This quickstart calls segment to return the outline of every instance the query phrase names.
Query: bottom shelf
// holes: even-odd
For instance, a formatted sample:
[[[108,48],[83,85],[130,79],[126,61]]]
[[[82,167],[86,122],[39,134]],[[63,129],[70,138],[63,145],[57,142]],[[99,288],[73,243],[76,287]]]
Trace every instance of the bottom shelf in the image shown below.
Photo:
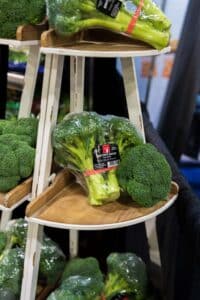
[[[67,171],[62,171],[56,178],[52,185],[48,188],[38,197],[27,206],[26,215],[29,221],[52,227],[79,230],[98,230],[116,228],[128,226],[143,222],[160,214],[172,205],[176,199],[178,194],[178,185],[174,182],[172,182],[171,191],[166,200],[162,200],[154,206],[149,208],[141,207],[129,198],[120,198],[119,200],[100,206],[93,206],[89,205],[87,196],[83,188],[78,184],[74,180]]]

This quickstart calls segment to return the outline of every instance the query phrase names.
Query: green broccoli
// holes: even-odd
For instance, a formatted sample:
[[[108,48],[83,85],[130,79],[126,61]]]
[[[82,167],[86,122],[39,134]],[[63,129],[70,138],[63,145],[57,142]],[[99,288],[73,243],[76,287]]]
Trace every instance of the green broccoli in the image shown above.
[[[3,253],[0,258],[0,289],[4,289],[7,288],[11,290],[16,296],[20,295],[23,270],[24,262],[24,252],[22,249],[18,248],[14,248],[12,249],[6,249]]]
[[[107,258],[108,274],[105,283],[105,287],[104,292],[106,300],[111,300],[115,296],[119,294],[124,294],[128,295],[133,296],[135,300],[141,300],[146,299],[148,284],[146,266],[142,259],[137,256],[133,253],[111,253]]]
[[[18,298],[13,292],[10,288],[0,288],[0,299],[3,300],[17,300]]]
[[[99,173],[94,172],[94,149],[109,142],[105,134],[107,126],[107,121],[99,115],[93,112],[83,112],[74,114],[72,113],[68,115],[57,125],[53,131],[53,145],[55,152],[55,159],[61,166],[70,168],[74,172],[85,175],[85,172],[90,172],[92,174],[84,176],[84,178],[88,192],[90,205],[98,205],[118,199],[120,195],[120,191],[117,179],[114,172],[111,170]],[[104,167],[99,168],[104,170]]]
[[[69,35],[88,28],[98,27],[108,29],[117,32],[127,33],[132,38],[149,44],[157,49],[162,49],[168,45],[170,36],[170,22],[164,14],[160,10],[153,1],[149,0],[144,2],[144,4],[141,15],[138,19],[133,30],[128,31],[128,27],[132,20],[133,14],[129,8],[130,4],[134,5],[134,4],[138,5],[138,1],[122,1],[121,6],[117,15],[113,17],[102,12],[98,8],[95,0],[60,0],[59,2],[56,0],[48,0],[47,2],[50,25],[63,35]]]
[[[50,300],[102,300],[101,296],[103,289],[103,283],[98,281],[96,277],[90,277],[77,275],[75,276],[71,276],[65,279],[62,283],[60,287],[52,293],[50,295],[47,299]]]
[[[6,192],[15,187],[19,183],[20,179],[26,178],[32,174],[33,169],[34,165],[35,153],[35,149],[30,146],[25,142],[18,141],[17,138],[12,140],[8,141],[7,136],[6,139],[7,143],[5,144],[3,140],[4,135],[1,135],[0,148],[0,192]]]
[[[103,275],[99,267],[99,264],[96,258],[92,257],[88,257],[86,258],[74,258],[69,261],[66,265],[62,277],[61,284],[58,289],[53,292],[48,298],[48,300],[91,300],[101,300],[101,295],[103,291],[104,286],[103,279]]]
[[[112,136],[113,140],[113,141],[117,141],[120,156],[122,155],[125,150],[129,147],[131,147],[142,144],[144,143],[141,135],[137,130],[135,126],[131,123],[129,119],[122,117],[110,115],[109,115],[105,117],[108,121],[109,131],[109,136]]]
[[[33,25],[41,22],[45,17],[46,13],[45,4],[45,0],[21,0],[15,1],[5,0],[1,0],[0,3],[0,37],[3,38],[16,38],[16,30],[18,26],[26,24],[33,24]]]
[[[65,256],[59,247],[55,242],[45,235],[44,234],[43,242],[41,246],[41,253],[39,269],[39,279],[46,282],[48,284],[54,284],[58,280],[62,273],[64,269],[65,265]],[[8,229],[9,235],[10,240],[8,246],[10,248],[16,247],[20,247],[24,251],[25,249],[27,233],[28,225],[27,221],[22,218],[18,218],[12,223]]]
[[[13,134],[19,136],[21,141],[25,141],[26,142],[31,146],[35,147],[37,134],[38,123],[38,119],[30,117],[31,118],[22,118],[15,120],[7,120],[4,122],[3,123],[4,120],[1,120],[0,125],[0,132],[2,135]]]
[[[96,278],[99,282],[103,281],[103,275],[99,267],[99,264],[96,258],[92,257],[89,257],[85,258],[74,258],[69,261],[66,265],[62,276],[62,280],[64,280],[69,277],[72,276],[78,275],[87,277],[91,277]]]
[[[172,174],[171,169],[163,154],[161,154],[152,144],[146,143],[148,144],[139,145],[133,148],[130,148],[125,151],[123,155],[120,163],[117,170],[117,175],[121,188],[131,196],[134,201],[141,205],[145,207],[149,207],[166,198],[170,190]]]

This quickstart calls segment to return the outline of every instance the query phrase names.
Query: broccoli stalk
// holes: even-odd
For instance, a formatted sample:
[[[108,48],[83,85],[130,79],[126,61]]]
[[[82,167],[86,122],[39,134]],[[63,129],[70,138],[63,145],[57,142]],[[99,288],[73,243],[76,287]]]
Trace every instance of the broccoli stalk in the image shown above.
[[[146,268],[145,264],[140,257],[137,256],[133,253],[111,253],[107,258],[108,274],[105,283],[105,287],[104,292],[106,300],[110,300],[119,294],[125,294],[130,296],[134,296],[134,300],[144,300],[147,294],[147,286],[148,284]]]
[[[127,10],[123,4],[115,19],[99,11],[96,7],[96,1],[92,0],[67,0],[69,1],[61,0],[58,4],[57,0],[55,5],[54,1],[49,1],[49,19],[52,27],[54,27],[59,33],[63,35],[67,35],[75,33],[81,30],[97,27],[104,28],[117,32],[127,33],[127,28],[130,23],[132,18],[132,14]],[[153,9],[145,9],[148,11],[152,11],[157,13],[155,17],[155,21],[153,22],[148,21],[148,17],[145,21],[146,16],[140,17],[137,21],[133,31],[128,33],[132,38],[146,43],[152,46],[157,49],[161,49],[167,46],[169,42],[170,34],[169,30],[159,30],[153,26],[156,21],[157,23],[156,17],[159,16],[159,24],[161,23],[160,18],[164,23],[167,17],[162,17],[162,13],[160,11],[158,7],[154,7],[153,2],[150,7]],[[149,6],[149,0],[147,7]]]
[[[97,145],[107,143],[105,136],[106,121],[97,114],[93,112],[83,112],[78,114],[70,114],[57,125],[53,132],[53,144],[55,151],[55,159],[61,166],[70,168],[77,176],[82,176],[88,171],[94,171],[93,155],[93,151]],[[89,201],[91,205],[98,205],[118,199],[120,194],[120,189],[116,177],[111,170],[101,173],[95,173],[84,177],[85,184],[88,192]]]

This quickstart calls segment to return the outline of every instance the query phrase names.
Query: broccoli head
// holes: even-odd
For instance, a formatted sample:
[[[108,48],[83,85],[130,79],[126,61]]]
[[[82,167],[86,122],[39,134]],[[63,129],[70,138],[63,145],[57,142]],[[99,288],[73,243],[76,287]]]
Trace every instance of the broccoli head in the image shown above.
[[[38,123],[38,119],[31,117],[27,118],[22,118],[15,120],[1,120],[0,125],[0,134],[4,135],[8,134],[7,139],[9,139],[9,134],[14,134],[18,136],[21,141],[25,141],[26,142],[31,146],[35,147],[37,134]]]
[[[103,281],[103,275],[99,267],[99,264],[96,258],[92,257],[89,257],[85,258],[74,258],[67,262],[62,276],[62,280],[63,280],[71,276],[79,275],[87,277],[90,277],[97,278],[98,281],[99,279],[99,282]]]
[[[112,136],[113,139],[118,145],[120,156],[124,154],[122,153],[129,147],[131,147],[142,144],[144,143],[141,134],[139,133],[134,125],[129,119],[122,117],[111,115],[105,116],[108,121],[109,127],[109,136]]]
[[[39,279],[49,284],[55,284],[58,279],[62,273],[65,266],[65,256],[58,245],[51,239],[45,235],[43,239],[43,242],[41,246],[41,253],[39,271]],[[25,249],[27,233],[28,225],[27,221],[22,218],[14,220],[8,228],[9,236],[10,240],[9,245],[10,248],[19,247],[24,251]]]
[[[45,0],[21,0],[15,1],[5,0],[1,0],[0,3],[0,37],[3,38],[16,38],[16,30],[18,26],[26,24],[31,24],[33,25],[41,22],[45,17],[46,13],[45,4]]]
[[[55,159],[61,166],[70,168],[75,173],[79,175],[83,175],[83,182],[85,183],[88,193],[89,202],[93,205],[100,205],[118,199],[120,194],[120,190],[116,176],[113,170],[104,167],[104,162],[99,163],[97,168],[94,167],[94,151],[102,147],[102,145],[109,143],[105,133],[107,128],[107,121],[95,112],[83,112],[79,113],[70,113],[57,125],[53,131],[53,145],[55,152]]]
[[[8,239],[7,234],[6,232],[2,231],[0,231],[0,256],[1,254],[5,248],[7,244]]]
[[[103,291],[104,286],[103,279],[103,275],[100,270],[98,261],[93,257],[89,257],[85,258],[74,258],[67,262],[62,277],[61,284],[58,289],[49,296],[48,300],[54,300],[52,299],[59,300],[65,299],[74,300],[101,300],[101,295]]]
[[[117,175],[121,188],[131,196],[134,201],[143,206],[148,207],[152,206],[161,200],[165,199],[170,191],[172,174],[171,169],[163,154],[161,154],[152,144],[146,143],[148,144],[139,145],[133,148],[127,149],[124,153],[122,157],[121,161],[117,170]]]
[[[78,275],[74,275],[76,276],[71,276],[67,278],[62,282],[61,286],[50,295],[47,299],[50,300],[102,300],[101,296],[103,289],[103,282],[100,282],[97,278]]]
[[[0,192],[6,192],[15,187],[19,183],[20,179],[26,178],[32,174],[33,169],[34,165],[35,153],[35,149],[30,146],[25,142],[18,141],[17,137],[16,140],[12,139],[8,140],[6,135],[5,142],[3,140],[4,135],[1,135],[0,148]]]
[[[119,294],[125,294],[130,296],[134,296],[134,300],[141,300],[146,299],[147,288],[148,282],[147,277],[146,266],[142,259],[137,256],[133,253],[111,253],[107,258],[108,274],[105,283],[105,287],[104,292],[106,300],[110,300],[114,297]]]
[[[14,249],[9,249],[5,250],[0,258],[0,289],[4,289],[7,288],[11,290],[16,296],[20,295],[23,270],[24,262],[24,252],[22,249],[18,248],[12,248]]]

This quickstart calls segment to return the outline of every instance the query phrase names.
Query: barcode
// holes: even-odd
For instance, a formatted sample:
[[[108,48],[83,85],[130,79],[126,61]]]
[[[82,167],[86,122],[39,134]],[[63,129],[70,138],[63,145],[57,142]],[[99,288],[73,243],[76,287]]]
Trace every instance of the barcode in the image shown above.
[[[114,167],[112,166],[118,166],[119,162],[119,160],[113,160],[115,161],[111,161],[107,162],[108,167],[112,167],[110,166]]]

